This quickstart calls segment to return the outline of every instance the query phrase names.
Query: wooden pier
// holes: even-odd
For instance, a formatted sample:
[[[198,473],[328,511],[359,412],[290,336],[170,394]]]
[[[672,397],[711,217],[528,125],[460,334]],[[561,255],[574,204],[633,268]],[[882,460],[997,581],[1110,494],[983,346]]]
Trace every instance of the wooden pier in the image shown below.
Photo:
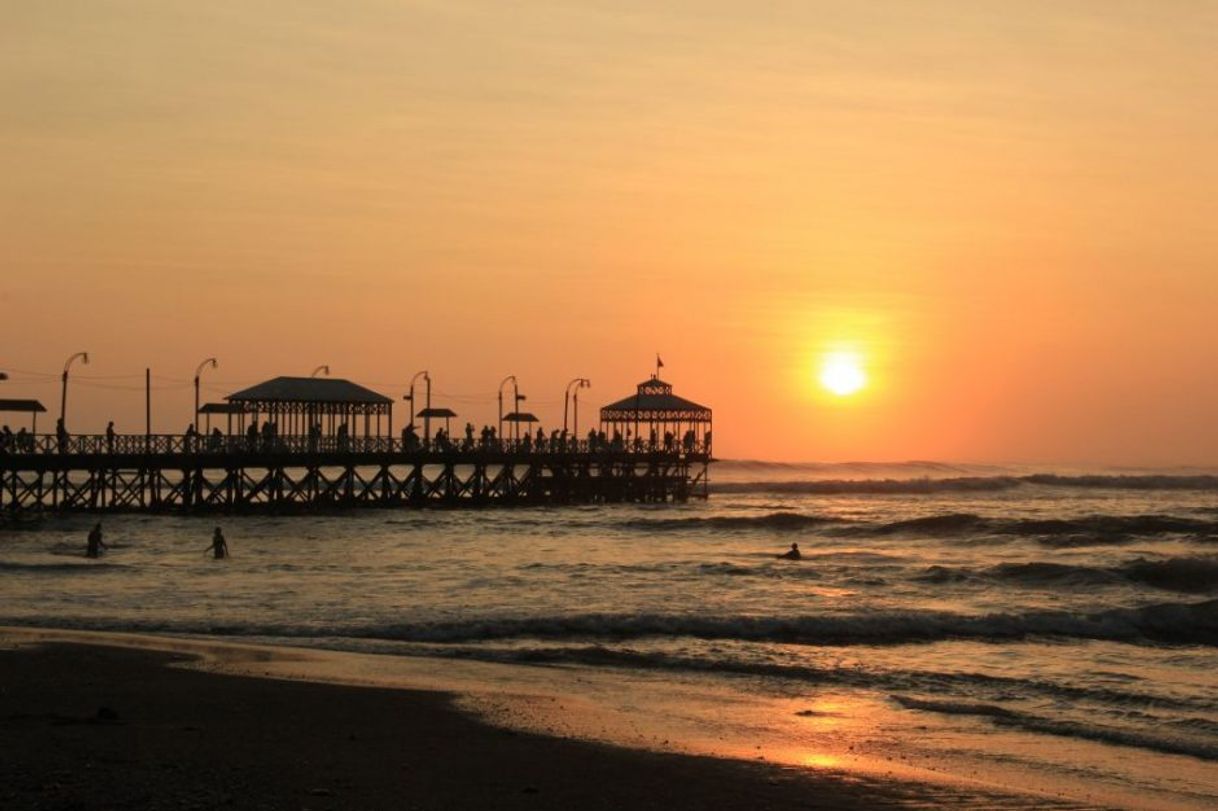
[[[241,436],[124,435],[28,436],[26,446],[0,452],[0,513],[15,516],[41,511],[278,511],[362,507],[450,507],[683,501],[706,496],[710,456],[704,448],[639,448],[610,444],[590,447],[587,439],[538,448],[531,443],[497,443],[492,447],[406,447],[401,441],[385,437],[353,437],[339,443],[330,437],[300,436],[276,437],[271,443],[252,442]]]
[[[707,496],[711,434],[711,409],[677,396],[657,374],[637,385],[635,393],[600,409],[599,429],[578,438],[578,389],[589,381],[575,379],[575,432],[568,435],[565,410],[562,430],[529,432],[539,419],[519,409],[503,414],[503,387],[511,381],[516,408],[523,399],[512,376],[500,384],[498,426],[486,425],[477,437],[471,422],[460,439],[448,433],[453,410],[432,405],[430,375],[422,371],[427,406],[411,415],[399,438],[393,434],[393,399],[344,379],[278,377],[227,396],[227,402],[195,407],[195,421],[185,435],[132,434],[69,435],[60,416],[55,434],[19,433],[0,433],[0,515],[12,518],[40,511],[281,511],[359,507],[460,507],[464,506],[679,502]],[[45,408],[36,401],[0,401],[0,407],[36,415]],[[225,417],[225,429],[209,427],[213,414]],[[200,415],[208,417],[209,425],[202,433],[196,431]],[[432,435],[431,420],[444,420],[444,428]],[[413,380],[405,398],[416,409]],[[423,435],[416,433],[415,417],[422,419]]]

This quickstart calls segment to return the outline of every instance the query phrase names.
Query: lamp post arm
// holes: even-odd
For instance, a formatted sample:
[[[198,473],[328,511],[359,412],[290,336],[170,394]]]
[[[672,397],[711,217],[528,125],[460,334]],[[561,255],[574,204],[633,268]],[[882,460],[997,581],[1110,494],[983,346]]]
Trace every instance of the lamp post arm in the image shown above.
[[[200,381],[203,370],[209,365],[214,369],[218,367],[218,361],[214,356],[201,362],[196,369],[194,377],[194,392],[195,396],[193,424],[197,427],[200,408]]]
[[[77,352],[69,357],[65,362],[62,377],[61,404],[60,421],[66,428],[66,405],[67,387],[69,376],[69,370],[71,366],[76,359],[80,358],[85,365],[89,364],[88,352]]]

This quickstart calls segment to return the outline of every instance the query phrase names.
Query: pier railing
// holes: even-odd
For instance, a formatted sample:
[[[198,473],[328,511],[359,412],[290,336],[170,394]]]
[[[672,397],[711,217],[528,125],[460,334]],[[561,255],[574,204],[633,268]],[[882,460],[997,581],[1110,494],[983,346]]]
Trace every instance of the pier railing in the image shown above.
[[[421,453],[471,457],[488,453],[507,453],[529,455],[593,454],[604,453],[648,455],[658,453],[673,456],[709,455],[710,447],[701,442],[666,445],[635,441],[595,442],[585,439],[524,440],[498,439],[489,441],[403,439],[394,437],[280,436],[256,438],[244,435],[124,434],[85,434],[61,436],[53,434],[13,434],[0,439],[0,455],[74,456],[151,456],[155,455],[220,456],[240,454],[281,454],[305,456],[315,454],[404,454]]]

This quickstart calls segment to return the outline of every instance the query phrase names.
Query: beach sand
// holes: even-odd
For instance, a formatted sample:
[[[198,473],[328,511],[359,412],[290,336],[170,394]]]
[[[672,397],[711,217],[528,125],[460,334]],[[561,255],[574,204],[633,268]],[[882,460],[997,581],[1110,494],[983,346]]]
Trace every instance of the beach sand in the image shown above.
[[[154,808],[344,809],[349,808],[451,809],[455,808],[566,809],[1005,808],[1051,807],[1049,799],[994,794],[978,789],[848,776],[746,761],[643,751],[495,728],[456,710],[449,694],[233,676],[168,665],[193,658],[182,653],[63,643],[30,645],[27,638],[0,635],[0,689],[0,806],[7,809]]]

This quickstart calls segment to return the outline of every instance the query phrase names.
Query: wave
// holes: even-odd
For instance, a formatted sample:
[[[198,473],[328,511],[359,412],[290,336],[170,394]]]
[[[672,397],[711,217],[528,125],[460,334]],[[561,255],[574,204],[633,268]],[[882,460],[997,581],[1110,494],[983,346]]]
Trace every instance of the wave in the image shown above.
[[[1161,560],[1138,559],[1125,564],[1118,570],[1124,576],[1133,581],[1159,588],[1173,591],[1199,593],[1218,590],[1218,556],[1175,558]]]
[[[457,621],[331,625],[254,625],[132,620],[115,625],[83,618],[75,619],[59,616],[46,621],[52,625],[94,629],[299,638],[324,636],[442,644],[498,641],[516,639],[589,640],[595,639],[690,638],[839,646],[913,644],[955,639],[1002,642],[1044,638],[1099,640],[1135,644],[1154,644],[1218,646],[1218,599],[1189,603],[1164,603],[1080,613],[1056,610],[970,615],[931,611],[881,611],[863,614],[813,615],[779,617],[734,615],[645,613],[641,614],[596,613],[522,617],[491,617]],[[5,621],[30,625],[38,618],[20,617]]]
[[[1068,519],[1011,519],[987,518],[971,513],[946,513],[884,523],[866,523],[833,516],[785,511],[776,511],[760,514],[668,517],[664,518],[639,517],[608,523],[609,527],[647,532],[726,531],[752,531],[797,532],[824,527],[826,534],[842,536],[882,536],[904,534],[943,536],[979,535],[984,534],[1051,538],[1046,544],[1056,546],[1118,544],[1137,536],[1171,534],[1193,534],[1201,540],[1218,532],[1218,521],[1152,514],[1127,516],[1097,515]]]
[[[808,480],[713,482],[709,485],[710,492],[723,494],[736,493],[740,494],[757,493],[829,495],[865,494],[928,494],[950,492],[992,492],[1012,489],[1021,485],[1019,478],[1003,477],[979,477],[850,480]]]
[[[834,534],[859,535],[927,534],[937,536],[975,534],[1030,536],[1069,536],[1067,543],[1087,544],[1119,543],[1134,536],[1172,534],[1208,535],[1218,532],[1218,522],[1156,514],[1124,516],[1097,515],[1068,519],[1007,519],[985,518],[970,512],[934,515],[879,524],[858,524],[834,529]]]
[[[1051,719],[991,704],[919,699],[900,695],[893,695],[892,700],[909,709],[955,715],[977,716],[986,718],[996,725],[1018,728],[1024,731],[1088,740],[1155,751],[1170,754],[1186,755],[1206,760],[1218,760],[1218,746],[1199,741],[1185,740],[1138,731],[1060,719]]]
[[[0,572],[7,571],[37,574],[86,573],[97,573],[126,567],[120,564],[100,562],[86,558],[83,553],[77,552],[74,556],[80,558],[79,562],[73,563],[36,563],[0,562]]]
[[[836,462],[779,462],[756,460],[721,459],[716,461],[716,469],[728,474],[742,473],[788,475],[795,473],[818,475],[832,474],[895,475],[901,474],[936,475],[952,474],[957,475],[972,475],[1006,473],[1010,469],[994,465],[951,463],[928,460],[913,460],[898,462],[878,462],[858,461]]]
[[[1218,701],[1209,701],[1202,697],[1183,698],[1162,694],[963,672],[873,670],[853,666],[823,667],[734,658],[720,653],[712,658],[660,651],[607,646],[598,644],[539,647],[503,646],[411,646],[410,654],[522,664],[573,665],[687,672],[703,672],[723,675],[772,677],[817,684],[891,690],[947,691],[1002,700],[1015,696],[1045,696],[1055,700],[1096,703],[1122,707],[1121,712],[1127,715],[1136,713],[1139,707],[1197,712],[1218,709]],[[1168,721],[1205,732],[1213,722],[1197,718]]]
[[[604,638],[685,637],[825,645],[892,644],[927,642],[949,639],[1018,640],[1036,637],[1054,637],[1142,643],[1218,645],[1218,599],[1197,603],[1168,603],[1079,614],[1062,611],[1036,611],[1019,614],[963,615],[945,612],[912,611],[830,616],[769,617],[647,614],[589,614],[549,617],[507,618],[445,623],[409,624],[375,629],[392,639],[423,642],[460,642],[531,638]]]
[[[1096,567],[1040,561],[1001,564],[979,570],[960,567],[930,566],[915,578],[923,582],[935,583],[990,582],[998,581],[1041,586],[1075,586],[1080,585],[1105,586],[1120,583],[1135,583],[1169,591],[1185,593],[1201,593],[1218,591],[1218,555],[1155,560],[1139,558],[1114,567]]]
[[[1189,475],[1084,475],[1031,474],[1025,475],[948,476],[937,478],[929,475],[912,478],[732,480],[711,482],[710,490],[717,493],[766,493],[834,495],[857,494],[923,494],[965,492],[996,492],[1031,486],[1062,488],[1152,491],[1218,491],[1218,475],[1207,474]],[[770,472],[781,475],[787,471],[782,468],[769,468]]]
[[[617,528],[626,528],[646,532],[683,531],[704,529],[725,531],[754,530],[794,531],[836,523],[844,523],[843,519],[784,511],[748,516],[719,516],[667,518],[638,518],[617,522],[612,525]]]

